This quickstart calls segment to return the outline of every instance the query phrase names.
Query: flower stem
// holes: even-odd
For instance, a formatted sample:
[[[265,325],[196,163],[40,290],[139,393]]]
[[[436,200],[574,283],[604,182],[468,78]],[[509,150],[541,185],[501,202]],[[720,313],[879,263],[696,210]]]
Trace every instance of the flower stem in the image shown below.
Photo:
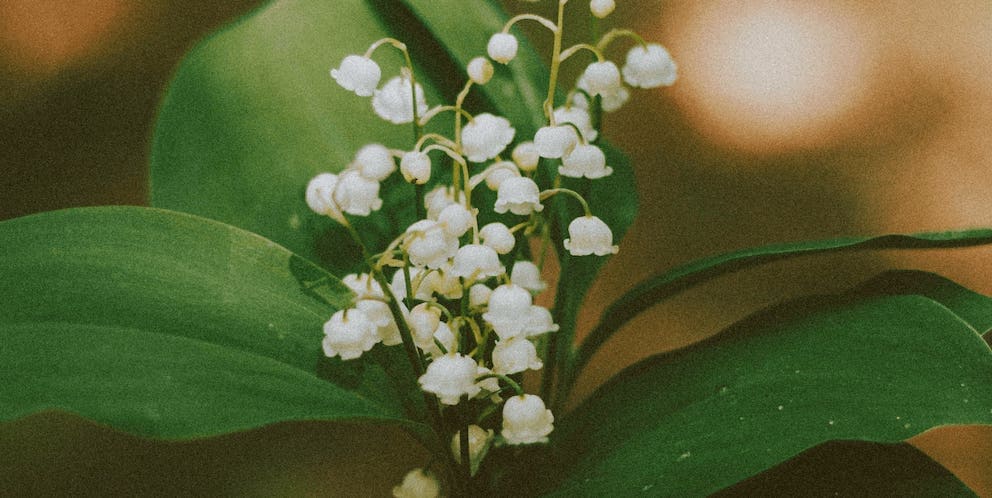
[[[544,104],[544,112],[549,121],[552,126],[556,124],[553,111],[554,107],[554,98],[561,61],[562,39],[564,19],[564,8],[568,0],[559,0],[558,7],[557,23],[554,32],[553,50],[550,70],[549,75],[549,85],[548,94]]]

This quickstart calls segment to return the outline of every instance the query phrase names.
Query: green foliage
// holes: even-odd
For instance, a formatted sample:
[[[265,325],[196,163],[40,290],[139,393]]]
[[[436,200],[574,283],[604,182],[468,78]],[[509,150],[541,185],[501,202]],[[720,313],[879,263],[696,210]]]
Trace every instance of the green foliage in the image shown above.
[[[66,410],[138,435],[166,438],[200,437],[246,429],[285,420],[372,420],[418,426],[407,421],[399,393],[407,387],[390,380],[387,368],[370,360],[354,364],[335,384],[316,375],[327,361],[320,352],[321,325],[335,309],[349,304],[351,293],[340,281],[268,240],[223,224],[186,215],[150,209],[121,207],[76,209],[43,214],[0,223],[0,245],[6,250],[0,271],[0,331],[0,370],[5,381],[0,386],[0,419],[9,420],[42,410]]]

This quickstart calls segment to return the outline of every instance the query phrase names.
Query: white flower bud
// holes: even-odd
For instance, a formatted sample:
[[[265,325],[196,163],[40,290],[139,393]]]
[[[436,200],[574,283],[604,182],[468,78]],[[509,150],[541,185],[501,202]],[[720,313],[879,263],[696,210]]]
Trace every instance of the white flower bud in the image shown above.
[[[544,208],[540,200],[540,191],[537,185],[532,179],[525,177],[511,177],[503,181],[499,187],[494,208],[495,212],[501,214],[509,211],[517,215],[528,215],[534,212],[540,212]]]
[[[594,16],[601,19],[606,17],[612,13],[615,8],[615,4],[614,0],[591,0],[590,5],[590,10]]]
[[[338,178],[338,184],[334,192],[334,199],[344,212],[357,216],[367,216],[373,211],[380,209],[383,201],[379,196],[380,184],[376,181],[364,177],[355,169],[343,171]]]
[[[342,282],[356,295],[356,299],[385,298],[382,287],[367,272],[360,274],[349,274],[342,278]]]
[[[492,291],[489,287],[482,283],[478,283],[471,286],[469,290],[469,299],[470,307],[475,308],[480,308],[487,305]]]
[[[428,351],[434,346],[433,339],[435,333],[440,323],[441,313],[436,307],[431,306],[426,303],[422,303],[413,307],[409,312],[408,321],[410,327],[414,342],[421,350]]]
[[[341,212],[340,208],[334,200],[334,192],[339,180],[337,175],[329,173],[322,173],[313,178],[308,184],[305,197],[308,207],[317,214],[328,216],[339,221],[343,220],[343,216]]]
[[[451,190],[441,184],[426,194],[424,198],[425,207],[427,211],[428,218],[436,220],[441,211],[446,207],[456,202]]]
[[[557,123],[561,125],[568,123],[574,124],[581,132],[583,138],[588,142],[595,141],[598,136],[598,131],[592,125],[592,121],[588,111],[582,107],[573,105],[573,106],[555,108],[554,115]]]
[[[620,86],[612,92],[601,94],[601,106],[603,111],[608,112],[613,112],[619,109],[629,100],[630,92],[626,87]],[[589,104],[583,95],[577,93],[573,98],[573,106],[578,106],[588,108]],[[578,88],[590,93],[587,81],[584,77],[580,77],[576,84]]]
[[[527,290],[520,286],[512,284],[505,284],[494,289],[489,298],[488,309],[482,316],[485,321],[490,324],[501,340],[505,340],[511,337],[523,334],[525,322],[522,318],[526,317],[532,304],[532,295]]]
[[[409,78],[398,76],[388,80],[384,86],[373,93],[372,103],[373,109],[378,116],[394,124],[405,124],[410,123],[414,120],[413,111],[411,85]],[[417,103],[417,115],[423,115],[428,110],[422,86],[418,83],[416,87]]]
[[[476,425],[470,425],[468,428],[468,450],[470,465],[471,475],[475,475],[481,462],[489,450],[494,434],[492,430],[486,430]],[[461,433],[460,431],[453,436],[451,446],[451,450],[457,463],[461,464]]]
[[[378,342],[379,338],[376,325],[359,309],[338,310],[323,327],[325,335],[322,345],[325,355],[329,357],[339,356],[343,360],[348,360],[360,357],[364,352],[369,350]]]
[[[458,238],[465,234],[468,230],[474,226],[476,221],[475,214],[467,209],[461,204],[451,204],[442,210],[438,215],[437,221],[448,236]]]
[[[534,142],[540,156],[545,158],[556,159],[562,157],[578,143],[579,138],[574,128],[570,126],[566,125],[564,126],[546,126],[539,129],[535,135]]]
[[[564,239],[564,247],[574,256],[581,256],[593,254],[600,256],[617,253],[619,249],[617,245],[612,245],[613,235],[608,225],[596,216],[584,216],[575,219],[569,224],[568,231],[571,239]]]
[[[382,301],[370,299],[363,299],[356,303],[355,308],[363,312],[377,327],[377,335],[382,343],[387,346],[397,345],[403,342],[397,325],[389,308],[388,304]]]
[[[461,396],[465,395],[471,398],[480,392],[481,388],[475,382],[479,365],[473,359],[454,352],[437,358],[428,366],[426,371],[418,380],[422,389],[437,396],[442,404],[455,405],[460,401]]]
[[[492,352],[493,371],[499,374],[510,375],[530,369],[537,370],[543,367],[543,363],[539,360],[535,346],[526,337],[516,336],[508,339],[499,341],[495,346]]]
[[[606,159],[605,155],[601,149],[594,145],[588,144],[586,145],[578,145],[568,154],[563,159],[562,164],[559,168],[559,173],[564,176],[576,178],[585,177],[591,179],[597,179],[610,175],[614,169],[606,165]]]
[[[454,258],[451,274],[471,280],[483,280],[487,278],[497,276],[504,273],[505,269],[499,260],[497,253],[491,248],[485,245],[477,244],[469,244],[459,248]]]
[[[525,318],[525,322],[523,332],[526,337],[533,337],[545,334],[551,332],[555,332],[559,330],[559,326],[553,323],[553,317],[548,309],[538,305],[532,305],[529,309]]]
[[[431,174],[431,163],[427,154],[419,151],[411,151],[406,153],[401,157],[400,168],[401,173],[407,182],[423,185],[429,181]]]
[[[541,157],[535,144],[531,141],[526,141],[517,145],[512,152],[511,157],[521,171],[527,172],[536,170]]]
[[[483,113],[474,117],[472,121],[466,124],[462,131],[462,148],[467,159],[472,162],[483,162],[499,155],[513,139],[515,131],[507,119],[487,113]]]
[[[506,33],[495,33],[490,39],[487,46],[487,52],[490,58],[501,63],[506,64],[515,58],[518,48],[518,41],[513,35]]]
[[[583,73],[583,78],[585,78],[589,93],[593,95],[606,94],[610,94],[616,92],[618,88],[622,87],[620,71],[613,61],[604,61],[590,64]]]
[[[485,85],[492,77],[494,73],[494,69],[489,60],[483,57],[476,57],[470,61],[467,67],[467,73],[472,82],[479,85]]]
[[[626,63],[623,69],[623,76],[625,81],[632,86],[643,88],[655,88],[663,86],[671,86],[677,80],[677,66],[668,51],[659,44],[648,44],[646,48],[639,45],[631,48],[626,57]]]
[[[541,279],[540,270],[537,265],[530,261],[522,260],[514,263],[510,279],[513,284],[521,286],[536,295],[542,292],[547,288],[547,284]]]
[[[454,256],[458,249],[458,239],[448,236],[437,222],[432,220],[421,220],[411,225],[407,229],[406,249],[411,263],[417,266],[426,266],[430,268],[439,268],[450,258]]]
[[[494,222],[486,225],[480,230],[479,235],[485,245],[492,248],[497,253],[503,255],[507,254],[512,251],[515,245],[516,241],[514,236],[505,224],[498,222]]]
[[[361,148],[357,153],[354,162],[359,172],[366,178],[380,182],[385,179],[397,168],[391,152],[384,146],[380,144],[368,144]]]
[[[520,174],[516,166],[513,162],[503,161],[490,166],[485,173],[485,181],[487,186],[490,190],[497,191],[504,180],[511,177],[519,177]]]
[[[418,300],[425,301],[432,299],[434,290],[432,285],[431,278],[437,273],[433,272],[429,273],[421,280],[419,287],[417,283],[418,278],[427,270],[420,268],[410,268],[411,285],[415,288],[414,298]],[[394,273],[391,281],[390,286],[395,296],[400,300],[405,300],[407,296],[407,292],[404,271],[401,269]]]
[[[392,494],[394,498],[437,498],[440,496],[441,488],[440,484],[436,477],[431,473],[420,468],[416,468],[407,473],[400,485],[393,487]]]
[[[501,434],[508,444],[512,445],[542,443],[547,442],[547,437],[553,430],[554,418],[551,411],[547,409],[542,399],[535,395],[525,394],[509,398],[506,402],[503,409],[503,424]]]
[[[368,58],[356,55],[348,55],[343,59],[339,68],[330,70],[331,77],[336,80],[338,84],[347,90],[352,91],[358,96],[367,97],[372,95],[381,77],[381,70],[376,62]]]

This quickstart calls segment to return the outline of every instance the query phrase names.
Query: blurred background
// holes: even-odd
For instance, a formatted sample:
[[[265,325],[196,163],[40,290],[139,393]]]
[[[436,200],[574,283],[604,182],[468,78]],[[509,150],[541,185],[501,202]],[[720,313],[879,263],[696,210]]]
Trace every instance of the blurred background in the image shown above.
[[[611,22],[630,27],[666,45],[679,64],[680,79],[672,89],[635,92],[636,102],[605,118],[606,135],[631,155],[639,178],[640,217],[593,291],[583,318],[586,331],[607,304],[642,277],[703,256],[768,243],[851,235],[992,226],[992,15],[992,3],[982,0],[880,0],[742,0],[734,2],[622,0]],[[196,41],[260,3],[246,0],[5,0],[0,3],[0,219],[71,206],[147,203],[148,153],[156,108],[173,70]],[[14,488],[24,494],[105,494],[112,491],[147,494],[323,494],[357,496],[383,494],[423,457],[403,435],[346,425],[290,424],[193,443],[143,442],[67,416],[44,414],[0,427],[0,495]],[[914,268],[939,272],[979,292],[992,295],[992,249],[961,249],[913,252],[866,252],[840,257],[806,257],[723,277],[651,310],[607,344],[581,378],[577,400],[632,361],[704,338],[757,309],[793,296],[839,291],[888,268]],[[992,496],[992,431],[972,427],[939,429],[911,441],[953,470],[982,495]],[[383,487],[327,488],[328,484],[355,474],[378,477]],[[347,462],[328,460],[321,450],[335,443],[356,449]],[[385,459],[373,450],[384,445],[393,453]],[[507,0],[510,10],[533,5]]]

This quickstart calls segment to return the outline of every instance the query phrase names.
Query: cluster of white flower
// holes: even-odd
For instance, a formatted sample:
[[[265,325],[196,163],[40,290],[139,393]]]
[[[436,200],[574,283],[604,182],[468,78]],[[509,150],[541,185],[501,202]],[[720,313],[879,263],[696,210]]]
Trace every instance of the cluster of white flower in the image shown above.
[[[600,134],[593,116],[620,108],[630,97],[629,87],[652,88],[673,84],[677,68],[666,50],[626,30],[611,30],[596,43],[560,49],[563,26],[529,13],[512,18],[488,43],[486,56],[471,60],[466,69],[468,80],[454,105],[429,106],[414,75],[405,44],[389,38],[377,41],[362,55],[348,55],[330,74],[343,88],[370,99],[373,113],[394,124],[413,124],[417,138],[409,149],[396,150],[377,143],[363,146],[343,172],[318,174],[308,185],[305,199],[312,210],[345,225],[360,244],[361,240],[347,216],[367,216],[381,208],[380,184],[398,169],[404,180],[415,186],[418,218],[381,253],[367,257],[368,273],[347,275],[343,282],[355,293],[354,306],[335,313],[325,325],[324,351],[327,356],[353,360],[380,343],[389,346],[403,344],[430,404],[441,416],[447,408],[473,400],[472,406],[502,408],[498,419],[495,409],[480,409],[476,423],[455,428],[441,424],[434,429],[452,436],[452,461],[476,471],[492,446],[546,443],[555,419],[539,395],[525,394],[520,385],[522,372],[542,369],[548,334],[558,330],[550,311],[533,300],[548,287],[541,277],[541,264],[530,260],[529,238],[537,236],[547,245],[553,219],[545,213],[545,204],[553,195],[566,194],[580,202],[586,214],[570,221],[562,247],[573,256],[606,255],[618,252],[609,226],[592,212],[582,195],[560,186],[560,177],[602,179],[613,172],[602,149],[595,143]],[[472,85],[486,85],[497,71],[491,61],[507,65],[515,59],[520,44],[509,28],[523,20],[537,21],[553,32],[556,42],[551,64],[551,86],[544,110],[548,122],[531,137],[520,137],[510,120],[487,112],[472,116],[461,106]],[[559,106],[554,105],[559,64],[584,49],[596,55]],[[394,491],[395,496],[434,496],[441,489],[430,473],[415,468]],[[379,87],[382,71],[371,55],[384,44],[401,50],[408,65]],[[604,56],[608,45],[623,36],[636,40],[622,69]],[[431,120],[445,111],[454,114],[453,137],[426,131]],[[588,6],[594,17],[605,18],[616,8],[613,0],[592,0]],[[473,203],[473,190],[483,185],[496,194],[492,205]],[[479,226],[480,209],[500,215],[497,221]],[[550,178],[554,184],[543,190],[539,184]],[[559,0],[559,20],[567,1]]]

